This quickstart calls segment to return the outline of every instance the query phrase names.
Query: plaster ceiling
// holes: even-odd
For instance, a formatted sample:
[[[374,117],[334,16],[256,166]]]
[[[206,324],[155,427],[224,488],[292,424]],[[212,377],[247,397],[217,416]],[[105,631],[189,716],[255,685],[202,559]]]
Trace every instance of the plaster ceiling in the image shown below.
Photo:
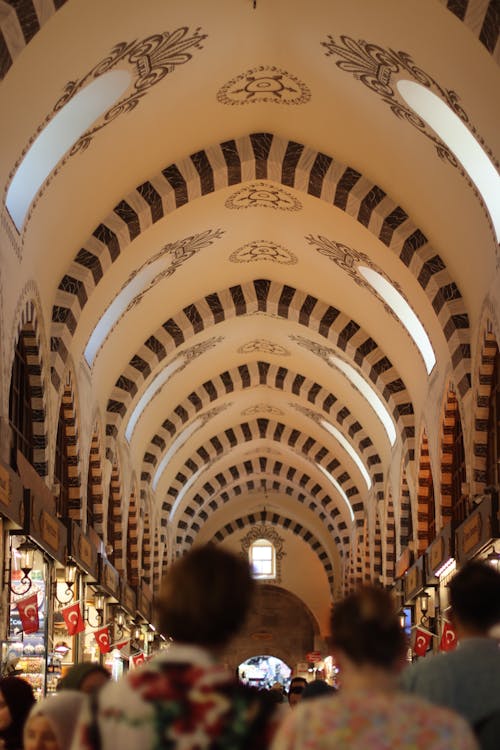
[[[107,70],[128,69],[132,80],[121,107],[95,121],[82,142],[64,157],[35,198],[19,236],[3,211],[11,245],[1,251],[5,307],[12,310],[26,283],[34,280],[52,347],[51,380],[55,405],[68,369],[73,367],[83,392],[80,410],[99,415],[106,426],[108,457],[119,457],[154,508],[170,549],[185,549],[209,522],[210,534],[266,505],[316,538],[335,569],[355,535],[355,527],[397,484],[401,466],[413,467],[418,428],[429,394],[451,376],[465,398],[470,384],[469,338],[498,259],[498,247],[487,211],[473,186],[430,129],[403,103],[396,86],[399,79],[420,80],[441,96],[454,91],[468,125],[491,155],[499,151],[498,27],[485,21],[484,2],[467,2],[461,19],[443,2],[384,0],[310,0],[228,0],[138,3],[131,0],[70,0],[40,21],[29,42],[12,7],[3,28],[9,53],[0,90],[0,173],[6,189],[14,168],[71,83],[70,95]],[[427,331],[438,360],[430,375],[406,330],[359,274],[359,263],[375,269],[399,289]],[[90,367],[83,356],[91,334],[111,304],[135,280],[128,310],[115,318]],[[334,362],[336,357],[353,367],[378,395],[397,432],[394,446],[373,408]],[[353,447],[369,476],[369,488],[359,465],[324,425],[329,421]],[[135,428],[126,436],[127,424],[140,403]],[[208,510],[208,520],[199,517],[200,501]],[[336,480],[335,488],[319,465]]]

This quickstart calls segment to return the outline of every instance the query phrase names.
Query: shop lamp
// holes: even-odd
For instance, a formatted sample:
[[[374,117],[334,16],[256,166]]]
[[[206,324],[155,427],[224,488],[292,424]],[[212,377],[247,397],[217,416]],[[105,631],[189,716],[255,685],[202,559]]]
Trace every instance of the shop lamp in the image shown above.
[[[486,558],[486,560],[490,565],[500,571],[500,553],[496,551],[496,550],[493,546]]]
[[[96,612],[96,622],[92,623],[89,617],[89,612],[87,612],[86,620],[91,627],[98,627],[103,624],[104,601],[104,597],[101,593],[96,593],[94,600],[94,608]]]
[[[403,609],[401,609],[398,613],[398,617],[399,623],[401,628],[404,629],[406,624],[406,618],[405,613]]]
[[[55,581],[54,592],[55,599],[62,605],[67,605],[73,600],[74,596],[73,588],[76,577],[76,564],[73,560],[69,559],[68,560],[65,567],[65,579],[66,589],[64,592],[65,599],[61,600],[57,593],[57,580]]]
[[[114,620],[116,634],[119,639],[123,636],[125,621],[125,616],[124,611],[120,609],[115,613]]]
[[[37,549],[35,545],[26,538],[18,547],[16,551],[20,557],[20,568],[23,572],[23,576],[19,582],[22,585],[26,587],[22,592],[16,589],[9,582],[9,588],[14,594],[23,596],[25,594],[29,591],[32,585],[32,581],[29,575],[34,565],[34,555]]]
[[[419,603],[421,612],[424,617],[427,615],[430,596],[426,591],[422,591],[419,596]]]

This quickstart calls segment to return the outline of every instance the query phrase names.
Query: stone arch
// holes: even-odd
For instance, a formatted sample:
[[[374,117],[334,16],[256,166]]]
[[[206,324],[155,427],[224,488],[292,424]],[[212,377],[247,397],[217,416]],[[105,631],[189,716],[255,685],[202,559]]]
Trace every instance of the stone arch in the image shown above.
[[[106,537],[107,541],[107,554],[110,561],[121,573],[124,573],[123,539],[122,522],[122,496],[120,472],[116,458],[112,465],[109,489],[107,519]]]
[[[487,477],[486,470],[487,464],[488,418],[489,399],[491,394],[494,365],[499,346],[491,321],[486,319],[480,338],[480,350],[476,381],[473,439],[473,465],[471,494],[483,494],[487,484]]]
[[[216,145],[165,168],[151,180],[144,183],[122,199],[95,230],[78,253],[59,285],[52,313],[52,382],[57,391],[61,384],[61,376],[80,314],[105,272],[131,242],[154,223],[191,200],[220,189],[246,181],[268,179],[302,191],[307,184],[306,192],[343,210],[364,226],[400,258],[424,290],[445,334],[459,391],[462,396],[470,389],[470,333],[468,316],[459,290],[441,259],[420,229],[413,224],[404,209],[392,201],[380,187],[372,183],[351,167],[335,162],[333,158],[296,143],[268,133],[256,133]]]
[[[4,78],[11,66],[25,47],[57,11],[61,9],[68,0],[44,0],[43,6],[32,2],[27,12],[25,4],[7,4],[4,14],[0,20],[0,37],[1,43],[0,66],[0,80]],[[493,6],[480,0],[466,0],[458,5],[447,0],[439,0],[457,19],[465,24],[471,32],[485,48],[499,62],[500,54],[498,42],[498,23],[495,24]]]
[[[139,556],[139,520],[138,507],[136,499],[136,492],[134,489],[130,496],[128,508],[126,535],[126,541],[125,562],[128,583],[134,586],[140,583]]]
[[[373,555],[373,566],[374,576],[376,581],[381,580],[383,574],[382,555],[382,541],[380,517],[378,507],[375,512],[374,548]]]
[[[424,428],[421,438],[418,468],[418,487],[417,510],[417,555],[423,554],[435,535],[435,511],[433,481],[428,440],[426,432]]]
[[[145,509],[144,513],[143,530],[141,550],[141,559],[140,572],[141,576],[146,583],[151,586],[152,566],[151,528],[149,511]]]
[[[27,357],[30,397],[33,421],[32,425],[34,446],[33,453],[33,466],[40,476],[48,481],[49,469],[49,451],[47,405],[42,351],[44,350],[43,341],[43,331],[41,330],[38,297],[34,283],[28,282],[20,298],[17,311],[16,334],[13,339],[11,362],[13,364],[14,352],[18,340],[22,338]],[[12,370],[11,366],[9,385],[11,381]]]
[[[337,422],[339,429],[363,458],[370,472],[377,499],[382,493],[383,473],[378,469],[381,461],[370,438],[360,423],[344,404],[326,388],[299,373],[264,361],[246,363],[229,371],[222,372],[193,391],[172,410],[150,441],[144,454],[141,475],[142,487],[144,491],[151,480],[152,470],[158,465],[178,434],[206,408],[232,393],[259,385],[264,385],[296,396],[313,405],[317,405],[326,415]]]
[[[451,520],[457,509],[457,505],[462,499],[463,491],[460,498],[453,497],[453,474],[457,457],[455,441],[457,429],[461,424],[461,420],[458,400],[452,382],[445,391],[445,401],[443,409],[441,455],[441,517],[443,526]],[[464,520],[467,513],[463,512],[460,520]]]
[[[103,525],[104,515],[104,498],[103,477],[102,454],[101,439],[98,419],[96,420],[93,429],[89,453],[89,460],[87,480],[87,512],[86,525],[91,517],[93,521],[92,527],[101,538],[104,538],[104,529]],[[92,505],[89,509],[89,501]]]
[[[285,318],[289,317],[308,331],[308,337],[292,337],[292,341],[308,349],[331,367],[330,357],[340,352],[355,361],[367,380],[374,384],[393,417],[406,450],[406,460],[414,460],[414,411],[410,396],[400,374],[374,340],[355,322],[327,303],[317,300],[304,292],[267,279],[258,279],[251,282],[215,292],[194,303],[163,323],[144,343],[132,358],[116,382],[107,405],[108,423],[105,431],[109,437],[116,437],[125,414],[148,381],[153,382],[150,376],[162,361],[177,350],[186,340],[229,319],[252,312],[263,311]],[[311,329],[334,344],[336,349],[310,341]]]
[[[385,572],[384,570],[385,582],[392,585],[395,575],[396,551],[396,529],[394,508],[394,504],[391,491],[389,492],[386,503],[385,512],[386,516],[385,521]]]
[[[290,531],[304,540],[311,548],[319,558],[327,576],[333,596],[334,586],[334,568],[330,557],[321,543],[316,536],[288,516],[269,512],[264,510],[239,517],[226,524],[215,533],[214,537],[218,542],[222,542],[225,538],[246,528],[269,525]]]
[[[364,506],[357,487],[353,483],[349,473],[341,465],[337,459],[328,452],[324,452],[323,447],[307,435],[273,420],[265,419],[257,419],[236,425],[232,428],[213,435],[195,450],[192,455],[199,457],[199,463],[190,457],[177,473],[166,493],[166,498],[162,503],[162,510],[171,521],[171,513],[178,496],[183,490],[190,477],[197,476],[198,481],[203,482],[200,472],[211,465],[218,457],[226,455],[240,442],[255,441],[266,438],[270,440],[287,444],[300,454],[311,460],[313,459],[335,478],[349,499],[355,520],[362,514]],[[304,474],[303,484],[311,482],[311,477]],[[252,470],[258,475],[262,469],[256,465]],[[321,490],[321,486],[317,485],[316,493]]]
[[[244,469],[253,474],[246,461],[244,467],[234,465],[228,468],[225,473],[219,472],[216,477],[220,487],[215,489],[213,485],[205,484],[192,499],[177,527],[176,548],[182,550],[185,545],[193,543],[196,534],[212,514],[216,512],[235,497],[241,496],[244,492],[269,494],[276,492],[283,492],[288,496],[295,499],[317,515],[324,524],[338,547],[340,556],[345,553],[350,543],[350,538],[346,524],[339,517],[339,512],[336,507],[330,508],[332,501],[328,495],[318,495],[316,488],[305,475],[298,474],[294,466],[281,466],[280,471],[283,475],[282,480],[275,474],[268,478],[263,472],[258,474],[258,480],[243,481]],[[233,477],[233,482],[225,481],[229,476]],[[234,479],[235,475],[242,478]]]
[[[64,433],[64,449],[66,453],[68,472],[68,506],[66,510],[69,518],[80,521],[82,520],[82,495],[80,466],[79,435],[76,402],[76,398],[71,370],[68,370],[61,398],[59,415],[61,415]],[[59,418],[56,424],[56,435],[58,430]]]
[[[411,503],[410,493],[406,475],[406,471],[404,467],[402,469],[401,480],[399,526],[400,532],[399,536],[400,552],[404,550],[413,540],[413,527]]]

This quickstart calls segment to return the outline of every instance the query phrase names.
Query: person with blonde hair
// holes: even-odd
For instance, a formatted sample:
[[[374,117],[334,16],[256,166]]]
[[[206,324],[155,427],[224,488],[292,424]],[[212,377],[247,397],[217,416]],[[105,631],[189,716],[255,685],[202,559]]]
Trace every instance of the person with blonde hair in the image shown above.
[[[46,697],[34,705],[29,714],[24,727],[24,750],[66,750],[70,747],[74,732],[85,696],[83,692],[69,689]]]
[[[340,671],[340,689],[333,695],[303,701],[285,720],[276,735],[272,750],[331,750],[348,748],[352,750],[387,750],[392,747],[401,750],[477,750],[476,742],[466,722],[451,712],[399,691],[397,683],[399,673],[404,662],[405,637],[395,610],[392,597],[387,591],[371,586],[364,586],[334,606],[331,618],[331,642],[333,655]]]

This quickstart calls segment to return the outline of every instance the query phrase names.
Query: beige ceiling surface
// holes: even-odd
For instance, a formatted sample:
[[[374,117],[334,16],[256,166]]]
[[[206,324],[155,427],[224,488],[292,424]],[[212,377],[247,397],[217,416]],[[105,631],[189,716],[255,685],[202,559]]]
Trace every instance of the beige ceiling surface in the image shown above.
[[[36,197],[19,236],[4,209],[2,228],[3,305],[14,329],[17,302],[28,282],[34,283],[44,316],[46,341],[52,340],[51,415],[54,420],[66,372],[72,367],[81,388],[83,423],[98,414],[108,434],[107,447],[140,486],[144,502],[151,502],[172,555],[185,530],[178,526],[209,484],[220,495],[217,475],[240,476],[227,485],[228,498],[206,520],[210,534],[267,503],[315,534],[338,572],[340,547],[354,536],[353,523],[338,486],[347,492],[358,524],[397,485],[402,462],[414,473],[415,444],[422,420],[449,376],[466,393],[471,361],[456,355],[462,344],[469,344],[498,261],[498,248],[488,213],[460,166],[438,154],[439,138],[404,105],[396,86],[398,79],[423,81],[438,96],[455,91],[467,124],[493,157],[500,151],[497,42],[480,38],[486,3],[470,1],[461,20],[443,2],[386,0],[256,0],[196,1],[71,0],[45,18],[24,48],[14,12],[3,31],[13,59],[0,87],[0,176],[6,190],[14,168],[42,126],[50,121],[69,81],[79,90],[106,70],[128,69],[132,78],[121,113],[94,122],[86,147],[66,155]],[[362,279],[356,265],[371,266],[399,289],[426,329],[439,362],[429,376],[408,332]],[[84,352],[94,328],[129,282],[136,285],[133,308],[114,319],[92,365],[85,363]],[[397,436],[392,447],[378,416],[335,364],[336,355],[363,376],[389,411]],[[371,477],[370,489],[354,460],[320,420],[329,421],[354,448]],[[138,404],[144,406],[131,437],[124,432]],[[317,466],[330,467],[337,489]],[[313,508],[298,497],[303,493],[318,500]],[[158,466],[170,449],[162,474],[153,481]],[[149,273],[147,290],[140,274]]]

